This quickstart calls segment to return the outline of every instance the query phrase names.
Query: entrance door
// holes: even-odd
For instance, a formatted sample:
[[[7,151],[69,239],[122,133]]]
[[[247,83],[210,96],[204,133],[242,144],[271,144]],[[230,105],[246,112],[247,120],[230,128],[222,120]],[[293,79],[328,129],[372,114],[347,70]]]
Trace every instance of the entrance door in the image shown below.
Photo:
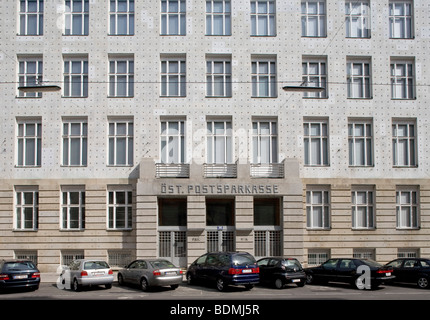
[[[186,231],[159,231],[159,257],[171,261],[175,265],[181,267],[187,267],[187,256],[186,235]]]
[[[234,233],[233,228],[223,227],[228,230],[217,230],[215,231],[207,230],[207,251],[210,252],[218,252],[218,251],[222,252],[233,251],[235,250]]]

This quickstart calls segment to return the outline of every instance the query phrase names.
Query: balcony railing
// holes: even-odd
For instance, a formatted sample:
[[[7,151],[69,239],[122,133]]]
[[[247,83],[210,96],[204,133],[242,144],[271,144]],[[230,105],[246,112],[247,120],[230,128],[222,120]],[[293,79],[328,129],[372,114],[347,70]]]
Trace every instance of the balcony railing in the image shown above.
[[[189,164],[173,164],[175,163],[168,164],[160,163],[156,163],[156,177],[159,178],[189,178],[190,172],[190,168]]]
[[[207,178],[236,178],[237,176],[237,163],[232,163],[234,164],[204,164],[204,177]]]
[[[256,178],[284,178],[284,164],[283,162],[281,163],[259,164],[251,164],[251,177]]]

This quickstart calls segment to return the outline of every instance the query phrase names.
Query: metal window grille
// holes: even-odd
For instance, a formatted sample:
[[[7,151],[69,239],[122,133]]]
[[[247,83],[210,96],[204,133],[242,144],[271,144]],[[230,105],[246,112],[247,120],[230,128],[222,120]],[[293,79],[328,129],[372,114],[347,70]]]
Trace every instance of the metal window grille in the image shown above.
[[[225,251],[234,251],[235,246],[234,239],[234,232],[232,231],[208,231],[207,234],[207,249],[209,252],[220,251],[224,252]]]
[[[263,230],[265,231],[255,231],[254,237],[255,255],[256,257],[265,256],[280,256],[282,251],[281,235],[281,231]]]

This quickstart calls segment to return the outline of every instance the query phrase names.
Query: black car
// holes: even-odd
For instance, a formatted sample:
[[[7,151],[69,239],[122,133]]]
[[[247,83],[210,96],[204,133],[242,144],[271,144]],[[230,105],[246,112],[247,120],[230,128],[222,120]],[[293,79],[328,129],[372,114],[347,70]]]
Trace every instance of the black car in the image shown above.
[[[395,282],[410,283],[414,283],[420,288],[428,288],[430,279],[430,259],[420,258],[399,258],[390,262],[385,266],[391,267],[395,276]]]
[[[204,254],[194,261],[189,267],[186,274],[188,284],[193,284],[199,281],[209,283],[216,283],[216,288],[220,291],[224,291],[228,285],[242,285],[251,290],[255,284],[259,283],[259,268],[255,259],[252,255],[246,252],[214,252]]]
[[[279,289],[283,288],[286,284],[293,283],[300,287],[304,286],[306,282],[306,274],[303,269],[300,263],[297,259],[293,258],[285,258],[267,257],[256,261],[260,269],[260,283],[265,284],[273,285]]]
[[[370,259],[344,258],[334,258],[328,260],[319,266],[315,267],[306,268],[305,271],[307,275],[307,283],[319,283],[336,282],[349,283],[359,289],[375,289],[382,283],[394,279],[392,267],[384,266]]]
[[[28,260],[2,260],[0,263],[0,289],[17,288],[23,287],[28,288],[35,290],[39,289],[40,279],[40,273],[36,266],[32,261]]]

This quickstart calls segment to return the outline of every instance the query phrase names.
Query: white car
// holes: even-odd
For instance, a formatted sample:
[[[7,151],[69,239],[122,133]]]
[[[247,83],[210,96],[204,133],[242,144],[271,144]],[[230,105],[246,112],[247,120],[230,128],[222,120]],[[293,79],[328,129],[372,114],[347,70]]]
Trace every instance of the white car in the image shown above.
[[[104,285],[106,289],[110,289],[114,280],[113,272],[107,262],[101,260],[95,259],[78,259],[69,264],[67,269],[63,271],[62,277],[65,281],[69,283],[71,288],[75,291],[79,291],[83,286]]]

